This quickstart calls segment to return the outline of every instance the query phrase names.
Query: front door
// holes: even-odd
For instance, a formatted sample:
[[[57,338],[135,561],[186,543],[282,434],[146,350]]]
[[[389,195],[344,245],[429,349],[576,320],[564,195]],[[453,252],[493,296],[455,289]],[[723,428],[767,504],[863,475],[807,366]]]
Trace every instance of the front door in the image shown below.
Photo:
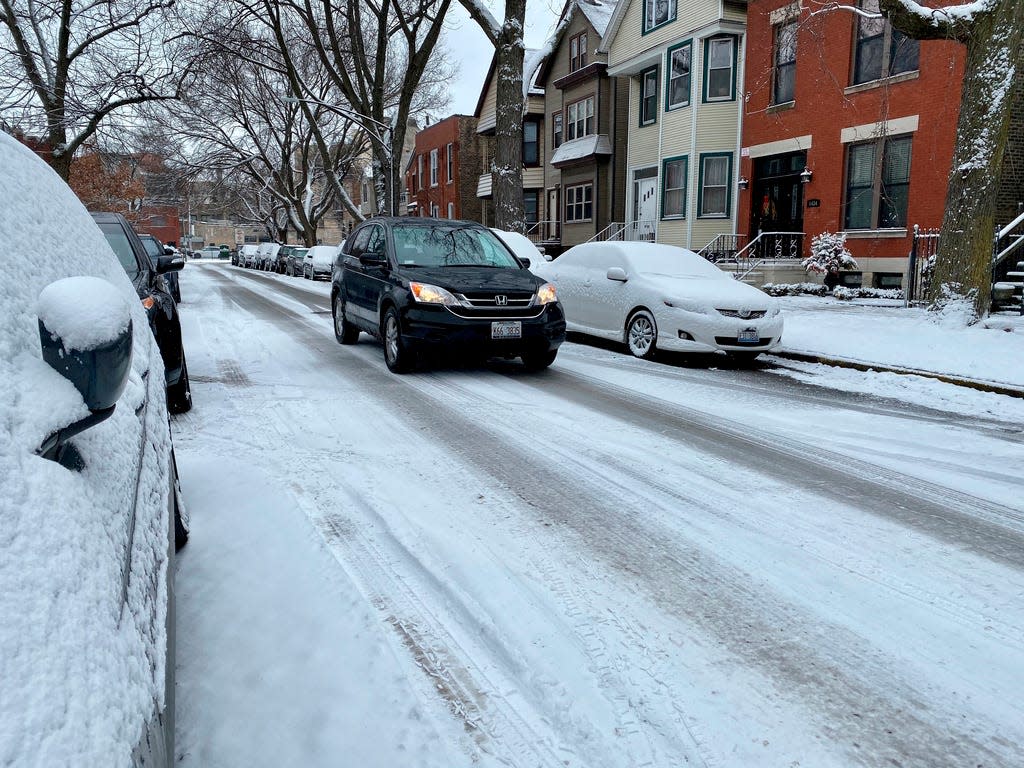
[[[657,168],[651,168],[634,172],[634,220],[636,224],[635,233],[627,229],[627,239],[650,241],[655,241],[658,202],[657,197]]]
[[[559,192],[557,188],[548,190],[548,197],[547,216],[548,222],[547,226],[546,239],[550,241],[559,241],[559,224],[561,220],[559,201]]]
[[[755,237],[759,232],[803,232],[803,186],[800,176],[806,165],[806,151],[756,159],[751,212],[751,236]]]

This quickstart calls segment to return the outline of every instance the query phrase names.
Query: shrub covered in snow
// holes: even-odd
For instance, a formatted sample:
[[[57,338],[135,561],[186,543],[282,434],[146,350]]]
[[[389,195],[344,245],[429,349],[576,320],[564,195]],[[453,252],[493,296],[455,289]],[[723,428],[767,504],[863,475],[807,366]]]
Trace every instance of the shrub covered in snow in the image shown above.
[[[811,255],[802,261],[802,265],[808,273],[827,274],[835,274],[844,269],[858,269],[858,264],[850,252],[845,246],[846,234],[825,231],[812,238],[811,249]]]
[[[840,286],[830,289],[826,286],[813,283],[799,283],[795,284],[766,284],[760,289],[772,296],[795,296],[800,295],[831,296],[839,300],[862,299],[879,299],[900,300],[904,298],[904,293],[902,289],[885,289],[866,287],[854,287]]]

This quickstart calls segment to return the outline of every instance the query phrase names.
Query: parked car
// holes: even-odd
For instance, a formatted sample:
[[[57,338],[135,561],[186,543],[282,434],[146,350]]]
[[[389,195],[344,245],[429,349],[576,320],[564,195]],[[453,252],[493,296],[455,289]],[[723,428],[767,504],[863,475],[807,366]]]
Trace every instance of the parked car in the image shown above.
[[[267,270],[276,259],[276,255],[281,246],[279,244],[271,242],[264,242],[259,244],[257,252],[253,262],[254,268],[261,270]]]
[[[289,256],[296,246],[290,245],[282,245],[276,256],[273,271],[279,274],[284,274],[286,270]]]
[[[490,230],[476,223],[424,218],[376,218],[361,224],[346,240],[340,265],[334,269],[332,283],[332,307],[336,339],[342,344],[354,344],[362,330],[383,339],[385,363],[396,374],[410,370],[422,353],[430,349],[448,349],[477,358],[493,356],[520,357],[527,368],[541,369],[551,365],[565,336],[565,319],[553,285],[531,274]]]
[[[245,244],[240,246],[233,262],[238,264],[239,266],[246,267],[252,256],[254,256],[258,250],[258,244]]]
[[[286,268],[286,273],[290,276],[297,277],[303,273],[303,266],[305,257],[309,249],[305,247],[297,246],[289,252]]]
[[[220,252],[220,247],[213,244],[211,244],[204,247],[199,253],[200,255],[196,258],[219,258]]]
[[[303,261],[303,278],[314,280],[321,278],[330,279],[335,262],[340,252],[339,246],[317,245],[310,248],[305,255]]]
[[[161,256],[178,256],[176,249],[163,245],[155,236],[139,232],[139,236],[152,262],[156,266]],[[164,274],[168,289],[176,303],[180,303],[181,299],[178,271],[172,271]]]
[[[217,247],[219,248],[218,257],[220,259],[226,260],[230,258],[231,254],[231,248],[225,244],[221,244]]]
[[[536,273],[539,266],[551,259],[527,237],[520,233],[501,230],[492,228],[492,232],[500,238],[522,264]]]
[[[166,272],[182,269],[185,261],[179,257],[161,256],[154,267],[141,241],[128,221],[121,214],[97,212],[92,215],[133,284],[147,312],[148,322],[159,347],[164,365],[167,406],[171,413],[184,413],[191,409],[192,401],[186,360],[183,346],[177,305],[170,294],[163,276]]]
[[[160,353],[136,291],[103,235],[70,188],[30,150],[0,132],[0,164],[5,178],[0,209],[0,252],[18,257],[0,259],[0,364],[0,506],[4,532],[0,539],[0,592],[3,604],[0,646],[3,674],[0,708],[0,766],[174,766],[174,608],[175,522],[180,520],[180,494],[161,380],[147,374],[160,369]]]
[[[693,251],[668,245],[639,242],[597,242],[577,245],[543,267],[543,275],[557,285],[566,316],[568,330],[625,343],[634,356],[650,359],[658,349],[699,353],[723,351],[736,358],[750,360],[780,344],[784,324],[778,302],[760,290],[735,279]]]

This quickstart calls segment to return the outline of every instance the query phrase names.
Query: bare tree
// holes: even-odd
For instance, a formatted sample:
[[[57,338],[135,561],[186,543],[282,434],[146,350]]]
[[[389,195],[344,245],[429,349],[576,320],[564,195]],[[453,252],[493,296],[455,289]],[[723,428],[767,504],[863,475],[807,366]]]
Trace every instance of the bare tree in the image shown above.
[[[931,289],[932,309],[964,315],[971,324],[987,313],[991,302],[992,240],[995,227],[996,199],[1010,128],[1012,97],[1024,77],[1020,67],[1019,51],[1024,43],[1024,3],[1019,0],[976,0],[970,3],[930,2],[931,8],[912,0],[879,0],[879,6],[894,28],[912,38],[954,40],[966,47],[966,67],[963,81],[955,147],[941,232],[941,248]],[[850,4],[826,1],[817,12],[843,10],[878,17]]]
[[[103,121],[133,105],[176,98],[180,81],[166,58],[161,31],[166,12],[174,0],[94,0],[84,3],[68,0],[0,0],[0,106],[8,123],[29,133],[41,131],[50,147],[49,164],[67,181],[75,151],[94,136]]]

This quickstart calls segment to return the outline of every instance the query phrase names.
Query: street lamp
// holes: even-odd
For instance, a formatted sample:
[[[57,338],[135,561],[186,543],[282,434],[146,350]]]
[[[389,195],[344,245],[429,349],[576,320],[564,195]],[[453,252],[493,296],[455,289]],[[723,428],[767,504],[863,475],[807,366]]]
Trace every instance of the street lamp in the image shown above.
[[[361,114],[351,109],[315,99],[303,98],[295,96],[285,96],[283,100],[287,103],[304,103],[316,105],[337,113],[360,126],[366,135],[377,142],[385,154],[389,168],[389,177],[387,181],[390,192],[388,203],[391,215],[397,215],[398,201],[398,189],[397,184],[393,183],[395,175],[395,164],[394,151],[391,142],[393,138],[392,125]],[[380,132],[368,129],[367,124],[375,126]]]

